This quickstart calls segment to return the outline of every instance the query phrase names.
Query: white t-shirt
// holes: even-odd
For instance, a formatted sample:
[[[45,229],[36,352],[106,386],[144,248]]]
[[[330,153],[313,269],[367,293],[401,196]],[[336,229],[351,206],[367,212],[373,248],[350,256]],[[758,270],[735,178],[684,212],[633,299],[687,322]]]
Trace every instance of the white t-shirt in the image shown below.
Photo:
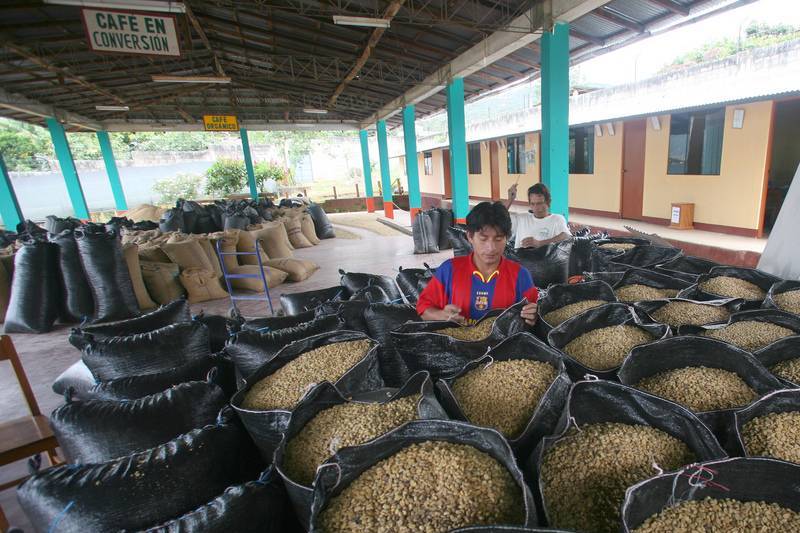
[[[512,232],[515,236],[515,248],[520,246],[521,242],[526,238],[531,237],[537,240],[543,240],[552,238],[562,233],[571,234],[565,219],[561,214],[551,214],[543,218],[537,218],[531,213],[512,213]]]

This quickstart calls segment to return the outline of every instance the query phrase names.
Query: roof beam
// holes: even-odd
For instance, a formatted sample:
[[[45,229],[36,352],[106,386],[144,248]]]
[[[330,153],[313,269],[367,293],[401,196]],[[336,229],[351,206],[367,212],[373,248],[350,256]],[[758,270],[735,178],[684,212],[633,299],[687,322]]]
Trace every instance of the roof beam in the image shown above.
[[[60,122],[73,125],[81,128],[96,131],[101,129],[101,125],[92,119],[72,112],[41,103],[35,100],[30,99],[22,95],[8,92],[0,88],[0,107],[18,112],[43,118],[53,117],[57,118]]]
[[[251,131],[263,131],[267,130],[288,131],[300,130],[311,131],[352,131],[358,129],[358,122],[353,120],[329,121],[324,121],[301,123],[282,121],[247,120],[239,122],[241,126]],[[180,122],[136,121],[104,121],[101,128],[110,132],[139,132],[162,131],[203,131],[203,124],[199,122],[191,124]]]
[[[615,12],[604,7],[592,12],[592,14],[639,34],[644,33],[646,29],[645,25],[639,23],[619,15]]]
[[[195,31],[199,36],[207,50],[211,53],[214,59],[215,69],[218,75],[225,77],[227,76],[220,62],[217,54],[212,47],[210,42],[198,19],[194,14],[187,0],[184,0],[185,9],[185,13]]]
[[[667,9],[676,14],[683,16],[687,16],[691,13],[689,7],[675,2],[672,0],[646,0],[649,2],[658,5]]]
[[[574,29],[575,28],[570,28],[570,34],[579,39],[596,45],[601,47],[605,45],[605,41],[602,39],[585,33]]]

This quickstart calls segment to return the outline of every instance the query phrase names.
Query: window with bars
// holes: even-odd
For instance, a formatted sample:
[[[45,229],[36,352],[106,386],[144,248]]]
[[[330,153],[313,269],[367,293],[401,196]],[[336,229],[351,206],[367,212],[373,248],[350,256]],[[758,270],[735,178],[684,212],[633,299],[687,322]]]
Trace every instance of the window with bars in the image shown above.
[[[594,126],[578,127],[569,129],[569,173],[574,174],[593,174],[594,152]]]
[[[480,143],[472,143],[468,145],[468,174],[481,174],[481,147]]]
[[[671,114],[670,127],[668,165],[667,173],[679,175],[720,175],[725,113],[725,108],[714,109],[691,113]]]
[[[507,168],[508,174],[525,174],[525,139],[523,135],[520,136],[507,137]]]
[[[432,152],[424,152],[423,156],[424,168],[424,175],[433,175],[432,162]]]

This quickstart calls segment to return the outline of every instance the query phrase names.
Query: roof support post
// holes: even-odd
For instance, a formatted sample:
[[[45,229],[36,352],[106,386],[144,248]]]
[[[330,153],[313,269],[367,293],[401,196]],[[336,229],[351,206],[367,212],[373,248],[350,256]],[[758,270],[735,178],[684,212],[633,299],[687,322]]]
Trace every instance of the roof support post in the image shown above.
[[[90,216],[80,181],[69,146],[65,131],[62,124],[55,118],[48,116],[45,120],[50,133],[55,152],[67,187],[68,194],[72,204],[75,217],[84,220],[88,220]]]
[[[413,221],[416,215],[421,210],[421,198],[419,180],[415,126],[415,109],[414,105],[406,105],[403,110],[403,127],[406,167],[409,195],[409,201],[411,220]]]
[[[389,162],[386,123],[385,119],[377,121],[377,132],[379,152],[379,158],[381,174],[381,181],[384,209],[384,216],[393,220],[393,212],[392,189]]]
[[[251,198],[254,200],[258,200],[258,190],[255,178],[254,168],[252,160],[247,130],[241,127],[240,132],[241,140],[248,182]]]
[[[369,152],[368,135],[366,130],[362,129],[359,133],[363,169],[363,173],[365,185],[365,194],[367,211],[371,213],[375,211],[371,172],[371,166]]]
[[[469,201],[465,121],[464,84],[463,78],[457,77],[448,82],[446,90],[448,133],[450,149],[450,163],[454,217],[457,223],[466,223],[466,217],[469,210]]]
[[[108,177],[114,198],[117,211],[126,211],[128,208],[124,192],[120,178],[108,132],[104,131],[97,131],[96,133],[107,172]]]
[[[24,219],[15,193],[11,179],[4,161],[0,154],[0,217],[7,231],[15,231],[18,224]]]
[[[550,189],[552,198],[551,211],[568,218],[569,142],[568,112],[569,94],[569,23],[556,22],[552,31],[545,31],[542,37],[541,57],[542,129],[542,181]]]

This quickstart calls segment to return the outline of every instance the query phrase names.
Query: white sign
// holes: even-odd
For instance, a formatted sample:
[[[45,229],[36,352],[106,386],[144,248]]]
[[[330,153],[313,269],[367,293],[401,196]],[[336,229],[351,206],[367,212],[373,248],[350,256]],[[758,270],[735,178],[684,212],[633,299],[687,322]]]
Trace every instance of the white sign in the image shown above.
[[[172,15],[131,12],[112,10],[83,8],[82,13],[84,26],[90,47],[93,51],[101,52],[166,56],[181,56],[176,27],[176,18]]]
[[[681,208],[677,206],[673,206],[672,208],[671,217],[671,223],[673,224],[677,224],[680,222],[680,218]]]

